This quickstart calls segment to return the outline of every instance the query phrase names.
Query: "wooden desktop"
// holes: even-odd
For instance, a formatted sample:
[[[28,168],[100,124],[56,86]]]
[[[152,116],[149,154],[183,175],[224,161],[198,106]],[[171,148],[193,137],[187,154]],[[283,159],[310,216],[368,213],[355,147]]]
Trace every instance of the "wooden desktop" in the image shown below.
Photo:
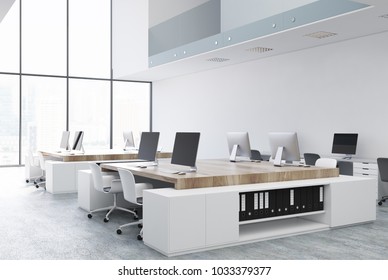
[[[256,162],[231,162],[225,159],[201,160],[197,161],[197,172],[187,172],[181,175],[171,173],[176,170],[185,170],[184,166],[172,165],[169,159],[159,159],[158,166],[149,166],[146,168],[140,168],[138,163],[108,163],[100,165],[103,169],[114,170],[121,168],[129,170],[135,175],[165,182],[172,183],[177,190],[186,189],[223,186],[286,181],[310,179],[334,177],[339,177],[339,172],[337,168],[325,168],[312,166],[310,167],[288,166],[276,167],[271,163],[266,161]]]

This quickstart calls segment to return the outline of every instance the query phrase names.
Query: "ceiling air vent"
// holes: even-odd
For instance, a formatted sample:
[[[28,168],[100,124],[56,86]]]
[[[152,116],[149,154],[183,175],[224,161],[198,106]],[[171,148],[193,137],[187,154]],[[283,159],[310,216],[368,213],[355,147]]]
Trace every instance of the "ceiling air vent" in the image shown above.
[[[306,34],[305,36],[313,38],[321,39],[326,38],[333,36],[335,36],[338,34],[336,33],[321,31],[317,31],[319,32],[309,33],[311,34]]]
[[[246,49],[246,51],[260,53],[262,53],[274,50],[272,48],[260,47],[254,47],[252,48]]]
[[[388,19],[388,14],[384,14],[382,15],[381,15],[378,17]]]
[[[208,61],[213,62],[224,62],[229,60],[231,59],[223,58],[216,57],[212,58],[206,60]]]

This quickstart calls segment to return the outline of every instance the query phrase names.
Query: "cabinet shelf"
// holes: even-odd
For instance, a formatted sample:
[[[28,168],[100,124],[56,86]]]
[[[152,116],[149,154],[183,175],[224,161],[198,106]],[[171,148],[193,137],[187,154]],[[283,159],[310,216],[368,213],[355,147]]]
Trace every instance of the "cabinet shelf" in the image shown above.
[[[254,241],[278,238],[307,233],[315,232],[324,230],[329,229],[329,226],[326,224],[316,222],[301,218],[290,218],[292,219],[274,220],[261,223],[255,223],[240,225],[239,232],[239,242],[250,242]]]
[[[239,222],[240,225],[250,224],[255,223],[259,223],[277,220],[280,220],[294,218],[306,216],[321,214],[323,214],[326,212],[323,210],[319,210],[321,211],[313,211],[309,212],[301,213],[286,215],[272,217],[266,218],[258,219],[243,221]]]

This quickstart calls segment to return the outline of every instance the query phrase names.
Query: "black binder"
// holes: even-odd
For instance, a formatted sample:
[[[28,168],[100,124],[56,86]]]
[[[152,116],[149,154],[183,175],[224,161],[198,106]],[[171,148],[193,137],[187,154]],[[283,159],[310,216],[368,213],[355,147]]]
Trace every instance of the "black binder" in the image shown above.
[[[283,215],[287,215],[290,214],[290,189],[284,189],[282,190],[283,200]]]
[[[275,210],[276,216],[280,216],[283,215],[283,189],[280,189],[275,191],[276,195],[276,205]]]
[[[324,187],[322,186],[314,186],[313,189],[313,211],[316,211],[323,210],[323,201],[324,203],[323,195],[323,191]]]
[[[306,187],[301,187],[300,189],[299,187],[300,197],[300,211],[301,213],[306,212],[307,212],[307,192]]]
[[[301,213],[302,211],[302,206],[301,193],[301,189],[303,188],[295,188],[294,191],[294,213]]]
[[[265,216],[265,198],[264,196],[265,192],[259,192],[259,217],[257,218],[264,218]]]
[[[269,217],[277,216],[276,215],[276,190],[270,190],[269,193]]]
[[[313,188],[315,188],[311,186],[309,187],[305,187],[306,191],[307,207],[307,208],[306,212],[310,212],[313,211]]]

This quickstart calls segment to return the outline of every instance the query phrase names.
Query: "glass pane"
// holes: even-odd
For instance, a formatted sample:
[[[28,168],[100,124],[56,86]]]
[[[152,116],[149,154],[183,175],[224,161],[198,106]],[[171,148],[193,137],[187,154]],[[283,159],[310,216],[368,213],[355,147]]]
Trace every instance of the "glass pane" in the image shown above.
[[[113,85],[113,148],[124,148],[123,135],[123,131],[129,130],[133,131],[135,141],[138,145],[140,138],[140,133],[143,131],[150,131],[150,83],[120,82],[114,82]]]
[[[60,145],[62,131],[66,129],[66,79],[62,78],[52,78],[42,77],[22,76],[22,162],[24,161],[25,155],[29,150],[35,151],[38,150],[58,150]]]
[[[76,79],[69,79],[69,128],[72,132],[80,130],[85,132],[83,140],[83,145],[85,150],[96,149],[106,149],[110,147],[110,81],[103,81]],[[72,143],[73,139],[70,139],[70,146]]]
[[[19,76],[13,75],[0,75],[0,117],[1,121],[0,132],[0,165],[15,165],[19,164],[19,93]]]
[[[66,10],[66,0],[32,0],[22,2],[22,73],[44,74],[55,75],[66,75],[66,29],[67,23]]]
[[[69,0],[69,76],[103,78],[110,78],[110,0]]]
[[[16,0],[10,9],[1,21],[0,17],[0,72],[19,72],[19,0]]]

